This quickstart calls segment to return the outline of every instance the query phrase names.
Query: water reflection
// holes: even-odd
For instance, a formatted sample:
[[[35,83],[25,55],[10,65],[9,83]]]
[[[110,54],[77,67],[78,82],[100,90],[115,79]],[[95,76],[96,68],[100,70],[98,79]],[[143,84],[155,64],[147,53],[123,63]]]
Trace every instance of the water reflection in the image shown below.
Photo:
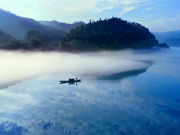
[[[23,82],[0,92],[1,99],[3,99],[3,103],[1,103],[1,111],[0,115],[3,133],[8,134],[11,132],[19,134],[58,134],[56,135],[63,134],[118,134],[169,134],[167,133],[178,134],[180,131],[177,126],[180,119],[178,107],[178,103],[169,102],[158,97],[156,99],[153,94],[144,92],[144,90],[149,90],[145,87],[150,86],[149,82],[153,80],[146,80],[139,82],[139,80],[143,80],[143,78],[151,74],[147,72],[146,74],[142,74],[134,78],[125,79],[111,83],[107,81],[100,81],[92,82],[87,79],[80,85],[76,87],[70,87],[67,85],[62,85],[65,87],[58,87],[56,79],[61,77],[61,75],[57,76],[47,76],[36,79]],[[157,91],[161,86],[152,87]],[[167,84],[163,87],[169,86]]]
[[[90,135],[94,134],[101,135],[106,134],[121,135],[119,134],[130,135],[144,134],[147,135],[167,135],[165,134],[179,135],[180,131],[179,127],[180,123],[180,90],[180,79],[179,70],[180,62],[178,57],[164,58],[160,61],[149,68],[134,73],[127,77],[124,77],[114,81],[98,80],[92,79],[89,77],[83,77],[83,83],[75,87],[71,85],[60,85],[56,82],[61,78],[66,78],[69,76],[79,76],[77,75],[62,74],[50,75],[46,75],[30,80],[26,80],[15,85],[4,89],[0,91],[0,100],[1,98],[0,107],[0,134],[7,134],[28,135],[32,134],[45,135],[57,135],[61,134],[66,135]],[[166,70],[165,74],[161,73]],[[172,72],[169,67],[174,70]]]
[[[103,80],[120,80],[124,78],[136,76],[146,72],[147,68],[143,68],[143,69],[132,70],[130,71],[122,72],[114,74],[113,74],[106,76],[102,76],[98,79]]]
[[[66,84],[73,85],[77,85],[82,82],[62,82],[59,84]]]
[[[17,82],[5,83],[0,83],[0,90],[8,88],[10,86],[17,85],[15,84],[22,82],[20,81],[15,81]]]
[[[81,83],[81,79],[79,79],[75,78],[77,79],[71,78],[68,80],[61,80],[59,81],[61,85],[62,84],[67,84],[72,85],[76,84],[77,85],[79,83]]]
[[[6,84],[10,84],[16,82],[25,81],[23,80],[34,78],[46,74],[62,74],[66,73],[71,74],[71,73],[81,75],[93,75],[98,76],[108,74],[113,74],[119,72],[123,72],[138,69],[146,68],[150,66],[146,61],[155,61],[154,57],[146,54],[131,50],[124,50],[126,51],[108,52],[108,51],[93,53],[87,53],[73,54],[69,53],[47,52],[23,52],[17,51],[13,52],[9,51],[0,51],[0,60],[1,64],[0,71],[1,76],[0,77],[0,87]],[[48,60],[48,65],[47,63]]]
[[[6,123],[1,123],[0,126],[0,134],[3,135],[20,135],[27,130],[23,129],[23,127],[19,127],[16,123],[4,122]]]

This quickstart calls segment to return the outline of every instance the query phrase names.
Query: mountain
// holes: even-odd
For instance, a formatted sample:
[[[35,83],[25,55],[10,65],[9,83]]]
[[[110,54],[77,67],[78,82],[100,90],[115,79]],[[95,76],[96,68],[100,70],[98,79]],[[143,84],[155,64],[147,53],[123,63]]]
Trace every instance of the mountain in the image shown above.
[[[176,31],[173,31],[161,33],[154,33],[154,34],[160,43],[164,42],[170,45],[171,46],[180,46],[180,30]]]
[[[68,23],[64,23],[56,21],[39,21],[40,23],[51,27],[57,29],[61,30],[67,33],[73,28],[77,28],[76,27],[81,25],[85,25],[85,23],[81,21],[70,24]]]
[[[76,50],[80,51],[107,50],[116,50],[128,48],[140,49],[143,48],[149,48],[154,46],[169,47],[165,44],[159,44],[155,37],[148,29],[141,25],[137,23],[132,22],[128,22],[119,18],[112,18],[110,19],[100,20],[95,22],[91,22],[91,21],[87,24],[86,25],[82,25],[70,30],[70,31],[66,36],[61,42],[59,48],[63,50]]]
[[[10,50],[14,49],[21,48],[24,46],[22,45],[25,45],[23,42],[16,40],[11,36],[10,35],[6,33],[1,30],[0,31],[0,49],[12,49]]]
[[[54,21],[50,22],[51,26],[44,25],[32,19],[28,18],[21,17],[6,11],[0,9],[0,29],[2,30],[0,34],[0,49],[9,49],[14,50],[18,49],[35,50],[59,50],[64,51],[62,50],[69,51],[74,50],[83,51],[106,50],[115,50],[129,48],[133,48],[137,49],[142,48],[149,48],[155,46],[162,46],[167,47],[166,43],[160,45],[153,34],[149,32],[149,30],[143,26],[137,23],[132,23],[118,18],[114,18],[96,21],[97,22],[89,22],[87,25],[82,22],[77,22],[73,24],[69,24],[61,23]],[[57,30],[62,28],[66,31],[70,32],[67,34],[61,30]],[[59,28],[57,29],[51,27],[53,27]]]
[[[13,37],[17,39],[24,39],[25,34],[29,31],[34,30],[39,31],[39,32],[47,35],[51,40],[52,41],[60,41],[61,38],[62,40],[63,35],[64,37],[66,33],[60,30],[55,29],[51,27],[40,24],[39,22],[32,19],[28,18],[21,17],[4,10],[0,9],[0,29],[1,29]]]
[[[5,43],[11,40],[13,40],[13,38],[11,36],[0,29],[0,44]]]

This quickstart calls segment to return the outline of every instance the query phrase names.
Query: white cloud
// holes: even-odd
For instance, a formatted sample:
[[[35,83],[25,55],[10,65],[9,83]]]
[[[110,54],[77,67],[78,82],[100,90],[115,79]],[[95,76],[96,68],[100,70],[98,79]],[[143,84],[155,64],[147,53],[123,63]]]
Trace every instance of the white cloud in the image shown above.
[[[120,6],[122,10],[119,14],[122,15],[120,14],[124,14],[137,8],[141,6],[147,6],[145,5],[150,4],[149,1],[150,0],[133,0],[135,1],[131,0],[125,0],[127,1],[124,0],[120,1],[119,5],[122,5]]]
[[[143,10],[144,11],[148,11],[154,9],[154,7],[150,7]]]
[[[147,1],[143,3],[142,2],[141,6],[148,6],[154,4],[154,2],[147,2]]]
[[[1,106],[0,113],[13,113],[15,111],[21,110],[23,108],[28,105],[28,106],[33,105],[37,102],[30,96],[31,95],[19,93],[15,93],[7,91],[1,91],[0,97],[1,101]]]
[[[119,13],[120,15],[128,12],[136,8],[132,6],[129,7],[125,7],[122,11],[122,12]]]
[[[71,22],[77,21],[79,19],[84,21],[88,21],[86,19],[88,18],[95,19],[90,16],[93,12],[96,16],[96,13],[105,11],[106,10],[110,10],[114,9],[119,10],[120,14],[124,14],[135,9],[136,9],[141,6],[148,4],[150,0],[50,0],[52,1],[46,0],[25,0],[27,1],[21,0],[13,1],[9,0],[3,1],[5,0],[0,0],[0,8],[11,11],[11,12],[16,14],[20,16],[32,18],[38,20],[55,20]],[[112,13],[112,17],[118,15],[117,11],[116,14]]]
[[[141,22],[139,22],[149,28],[151,31],[156,32],[165,32],[175,30],[179,30],[180,28],[180,22],[179,24],[180,20],[180,15],[177,15],[177,16],[170,18],[159,18],[154,20],[150,20]]]
[[[104,10],[115,8],[120,8],[124,11],[128,9],[131,10],[135,8],[131,8],[137,6],[140,4],[148,2],[147,0],[50,0],[52,1],[46,0],[36,0],[38,1],[32,0],[25,0],[27,1],[22,0],[14,1],[13,3],[9,0],[4,1],[0,0],[1,4],[0,7],[4,9],[10,10],[21,13],[25,12],[26,14],[27,10],[29,10],[28,13],[32,12],[31,13],[39,11],[44,12],[44,11],[49,12],[55,12],[59,11],[60,15],[62,11],[63,12],[70,12],[87,11],[100,12]]]
[[[126,13],[134,9],[139,7],[139,6],[148,2],[150,1],[148,0],[102,0],[100,1],[102,5],[102,7],[105,7],[118,8],[122,9],[122,10],[120,14]]]
[[[157,8],[165,6],[162,4],[161,5],[149,7],[144,9],[143,11],[148,11],[153,9],[157,9]]]

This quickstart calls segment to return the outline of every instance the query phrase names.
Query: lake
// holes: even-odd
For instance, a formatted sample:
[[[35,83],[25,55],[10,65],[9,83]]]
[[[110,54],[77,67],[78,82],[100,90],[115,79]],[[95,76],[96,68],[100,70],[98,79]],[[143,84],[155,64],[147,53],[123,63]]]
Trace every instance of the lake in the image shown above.
[[[8,52],[0,51],[1,72],[0,85],[0,133],[2,135],[89,135],[95,134],[96,135],[180,135],[180,129],[179,127],[180,123],[180,48],[171,48],[169,49],[155,50],[150,52],[145,50],[139,51],[132,51],[132,50],[116,52],[105,52],[82,54],[60,54],[57,52],[54,54],[36,53]],[[72,85],[66,84],[59,84],[59,80],[65,80],[74,77],[81,78],[81,83]]]

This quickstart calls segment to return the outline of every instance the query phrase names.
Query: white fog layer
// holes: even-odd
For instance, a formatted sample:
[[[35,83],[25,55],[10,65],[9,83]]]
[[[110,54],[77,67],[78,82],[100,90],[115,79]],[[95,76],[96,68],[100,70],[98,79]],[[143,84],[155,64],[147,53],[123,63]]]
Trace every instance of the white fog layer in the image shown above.
[[[43,74],[60,74],[65,73],[79,75],[87,75],[96,76],[107,75],[139,69],[147,68],[151,65],[148,61],[153,62],[158,59],[156,55],[160,52],[151,53],[132,51],[134,50],[127,50],[125,51],[110,52],[104,51],[105,52],[87,53],[73,54],[69,53],[51,52],[23,52],[19,51],[15,52],[5,51],[0,51],[0,85],[8,84],[39,76]]]

